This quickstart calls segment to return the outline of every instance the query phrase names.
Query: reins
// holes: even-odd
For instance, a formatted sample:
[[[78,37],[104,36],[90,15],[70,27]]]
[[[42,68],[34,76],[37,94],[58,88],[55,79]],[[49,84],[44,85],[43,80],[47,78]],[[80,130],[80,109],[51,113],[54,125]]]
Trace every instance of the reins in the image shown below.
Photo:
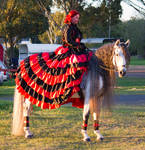
[[[106,66],[99,65],[99,67],[105,70],[110,71],[114,71],[114,72],[118,70],[114,68],[114,69],[106,67]]]

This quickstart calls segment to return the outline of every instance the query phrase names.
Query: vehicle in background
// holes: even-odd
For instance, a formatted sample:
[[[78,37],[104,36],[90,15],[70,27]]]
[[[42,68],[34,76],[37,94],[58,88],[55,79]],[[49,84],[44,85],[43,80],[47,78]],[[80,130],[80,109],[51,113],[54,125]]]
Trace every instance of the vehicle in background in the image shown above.
[[[37,53],[48,52],[54,52],[56,48],[57,50],[57,48],[62,45],[59,44],[19,44],[19,58],[18,62],[20,63],[21,61],[29,56]]]
[[[0,72],[0,85],[2,85],[3,81],[3,74],[4,73]]]
[[[32,44],[32,42],[31,38],[22,38],[19,42],[19,44]]]
[[[5,81],[9,79],[9,73],[6,71],[0,71],[1,72],[3,76],[3,80]],[[7,69],[7,68],[1,60],[0,63],[0,69]]]

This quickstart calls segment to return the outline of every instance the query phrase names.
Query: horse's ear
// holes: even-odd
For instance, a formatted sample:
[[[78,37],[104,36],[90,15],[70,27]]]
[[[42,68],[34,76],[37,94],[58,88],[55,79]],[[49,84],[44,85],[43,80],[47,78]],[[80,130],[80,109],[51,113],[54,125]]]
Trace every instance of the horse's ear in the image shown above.
[[[127,40],[125,43],[126,47],[129,47],[130,43],[130,40]]]
[[[115,43],[115,46],[118,46],[120,42],[119,38]]]

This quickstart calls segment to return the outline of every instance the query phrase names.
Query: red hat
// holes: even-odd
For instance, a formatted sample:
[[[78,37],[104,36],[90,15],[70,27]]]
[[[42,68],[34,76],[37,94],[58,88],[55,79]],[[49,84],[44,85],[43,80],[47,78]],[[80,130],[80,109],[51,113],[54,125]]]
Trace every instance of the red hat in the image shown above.
[[[79,14],[79,12],[75,10],[71,10],[66,17],[64,21],[64,23],[69,24],[71,21],[72,17],[73,17],[78,14]]]

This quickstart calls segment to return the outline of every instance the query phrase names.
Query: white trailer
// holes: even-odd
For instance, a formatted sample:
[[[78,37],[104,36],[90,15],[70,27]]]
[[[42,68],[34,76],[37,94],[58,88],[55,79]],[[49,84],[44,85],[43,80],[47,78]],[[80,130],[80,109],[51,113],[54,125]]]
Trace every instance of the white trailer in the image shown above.
[[[20,61],[33,54],[44,52],[52,52],[57,48],[62,45],[56,44],[19,44],[19,64],[20,62]]]

